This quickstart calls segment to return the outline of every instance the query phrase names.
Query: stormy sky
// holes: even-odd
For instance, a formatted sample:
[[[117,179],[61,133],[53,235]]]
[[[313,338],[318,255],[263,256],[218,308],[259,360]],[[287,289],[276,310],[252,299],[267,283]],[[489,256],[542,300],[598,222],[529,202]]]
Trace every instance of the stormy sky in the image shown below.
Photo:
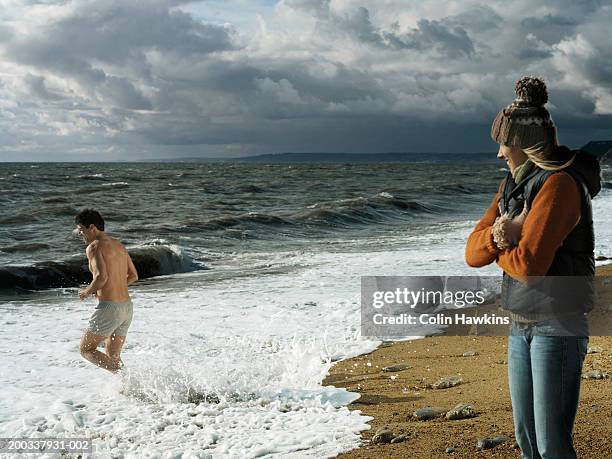
[[[591,139],[612,139],[612,0],[512,1],[286,0],[274,1],[84,0],[64,1],[0,0],[0,160],[117,160],[170,157],[229,157],[280,152],[497,151],[489,136],[491,122],[500,108],[512,102],[514,83],[522,74],[543,75],[549,87],[550,101],[548,107],[558,127],[560,142],[576,148]]]

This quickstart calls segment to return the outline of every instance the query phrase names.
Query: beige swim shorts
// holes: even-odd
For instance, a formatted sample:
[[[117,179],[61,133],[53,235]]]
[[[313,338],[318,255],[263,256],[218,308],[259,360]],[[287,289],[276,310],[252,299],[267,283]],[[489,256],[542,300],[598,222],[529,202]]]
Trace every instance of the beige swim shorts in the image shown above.
[[[120,302],[101,300],[96,307],[94,312],[90,318],[88,329],[94,334],[102,336],[109,336],[113,335],[120,336],[126,336],[133,317],[133,305],[131,300]]]

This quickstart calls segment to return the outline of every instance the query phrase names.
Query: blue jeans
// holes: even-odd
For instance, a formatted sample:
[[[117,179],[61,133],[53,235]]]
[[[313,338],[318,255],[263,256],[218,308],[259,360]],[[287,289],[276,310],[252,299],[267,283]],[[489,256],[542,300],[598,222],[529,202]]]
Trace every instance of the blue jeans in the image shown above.
[[[588,336],[546,336],[549,332],[557,330],[558,323],[550,321],[529,325],[513,322],[508,341],[508,372],[516,439],[521,450],[523,459],[566,459],[577,458],[572,439],[572,431],[579,400],[582,366],[586,355],[589,336],[585,317],[575,319],[584,321]]]

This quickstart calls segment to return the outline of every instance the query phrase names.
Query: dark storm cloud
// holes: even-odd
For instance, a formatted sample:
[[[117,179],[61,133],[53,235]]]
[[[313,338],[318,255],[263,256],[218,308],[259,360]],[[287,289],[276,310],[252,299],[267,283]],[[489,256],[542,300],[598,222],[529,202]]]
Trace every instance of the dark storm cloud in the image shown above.
[[[24,82],[29,90],[30,94],[31,94],[38,98],[53,101],[63,100],[64,99],[61,95],[53,93],[47,89],[45,82],[45,78],[41,76],[29,74],[24,77]]]
[[[547,49],[539,49],[536,47],[524,47],[519,50],[515,53],[521,61],[538,60],[549,58],[553,55],[552,51]]]
[[[345,33],[359,41],[375,45],[414,49],[420,51],[432,48],[451,58],[461,55],[470,55],[474,50],[474,46],[464,28],[460,25],[444,21],[422,19],[418,22],[417,27],[399,35],[395,30],[381,30],[372,23],[369,10],[362,6],[341,14],[333,12],[330,7],[330,1],[320,0],[292,0],[284,2],[288,6],[308,12],[320,21],[316,29],[321,33],[332,36],[339,33]]]
[[[330,10],[331,0],[284,0],[283,4],[290,8],[297,10],[302,10],[320,19],[329,18],[330,16]]]
[[[524,73],[544,75],[552,92],[549,107],[560,128],[572,133],[562,138],[575,139],[604,130],[612,112],[612,39],[609,24],[612,13],[597,2],[547,2],[545,15],[537,16],[526,0],[485,5],[470,1],[450,1],[444,16],[433,2],[378,1],[282,0],[273,13],[259,19],[259,27],[246,31],[231,25],[206,22],[195,16],[199,2],[161,1],[77,0],[70,2],[23,2],[0,28],[0,154],[22,155],[62,152],[80,159],[90,151],[97,158],[120,158],[124,155],[177,154],[186,151],[211,155],[259,153],[274,151],[460,151],[493,149],[487,130],[498,110],[512,101],[514,81]],[[189,15],[180,8],[190,3]]]
[[[72,14],[48,25],[32,34],[13,38],[7,47],[7,56],[15,62],[28,65],[34,68],[77,79],[89,93],[97,92],[101,99],[106,100],[114,106],[130,109],[151,110],[152,106],[148,99],[131,81],[134,77],[149,81],[152,77],[145,55],[149,50],[179,52],[181,56],[198,56],[232,47],[228,31],[222,27],[200,23],[181,11],[170,11],[166,2],[88,2],[74,9]],[[99,63],[122,67],[130,76],[118,76],[107,73]]]
[[[494,11],[491,7],[484,5],[476,5],[474,6],[467,6],[466,10],[453,16],[446,18],[445,22],[449,24],[458,26],[470,31],[479,32],[488,31],[499,27],[504,22],[502,17]]]
[[[34,33],[13,41],[8,49],[10,57],[19,62],[42,67],[51,66],[56,69],[70,71],[81,70],[78,66],[94,60],[115,64],[142,64],[142,53],[150,48],[171,49],[180,49],[182,53],[211,51],[226,48],[227,34],[221,28],[214,26],[200,26],[188,16],[182,13],[170,13],[159,5],[147,8],[141,3],[126,4],[113,4],[112,8],[107,5],[103,8],[92,5],[92,9],[86,8],[78,9],[70,16],[49,24]]]
[[[430,20],[424,19],[418,21],[418,27],[408,33],[400,35],[389,33],[384,34],[391,44],[401,48],[409,48],[417,50],[435,49],[451,58],[463,56],[470,56],[474,51],[474,46],[466,31],[461,27],[450,27],[442,21]]]

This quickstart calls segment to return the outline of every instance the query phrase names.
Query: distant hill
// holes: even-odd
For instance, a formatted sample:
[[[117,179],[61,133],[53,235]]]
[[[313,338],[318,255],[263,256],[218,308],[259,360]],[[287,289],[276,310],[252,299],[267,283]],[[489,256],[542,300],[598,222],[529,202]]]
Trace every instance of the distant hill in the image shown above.
[[[242,158],[240,160],[246,162],[267,162],[290,163],[312,162],[321,163],[354,163],[409,162],[454,161],[473,160],[480,161],[488,159],[496,160],[495,155],[488,153],[417,153],[413,152],[409,153],[396,152],[367,154],[341,153],[298,153],[286,152],[277,154],[265,154]]]
[[[612,140],[599,140],[595,141],[591,141],[581,147],[581,149],[593,154],[600,158],[604,156],[610,157],[612,154]]]
[[[483,153],[430,153],[408,152],[397,152],[366,154],[346,153],[327,153],[323,152],[305,153],[283,152],[285,153],[265,154],[235,158],[172,158],[157,160],[163,162],[234,162],[257,163],[390,163],[424,162],[469,161],[497,161],[495,152]]]
[[[496,152],[460,153],[402,152],[366,153],[347,153],[313,152],[300,153],[296,152],[283,152],[281,153],[263,154],[243,157],[227,158],[207,158],[195,157],[169,158],[154,160],[154,162],[185,162],[206,163],[210,162],[247,163],[265,163],[269,164],[282,163],[396,163],[429,162],[470,161],[488,161],[497,162]],[[612,140],[598,140],[589,142],[580,148],[595,155],[600,159],[604,157],[608,158],[612,157]],[[142,160],[148,162],[152,160]]]

